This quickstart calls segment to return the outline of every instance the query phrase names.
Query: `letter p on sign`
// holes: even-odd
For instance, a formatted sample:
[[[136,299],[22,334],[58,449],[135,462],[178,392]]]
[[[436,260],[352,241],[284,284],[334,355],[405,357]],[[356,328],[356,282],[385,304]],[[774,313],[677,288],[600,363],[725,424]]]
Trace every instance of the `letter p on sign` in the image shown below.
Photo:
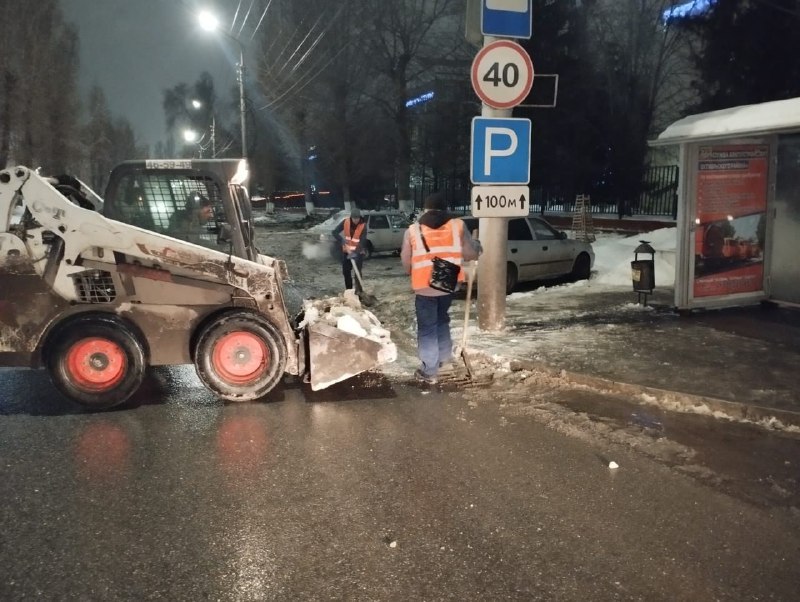
[[[472,141],[470,170],[472,184],[528,184],[530,180],[530,159],[531,123],[529,119],[475,117],[472,121]]]
[[[518,146],[518,139],[514,130],[503,127],[487,127],[485,131],[486,140],[485,145],[486,149],[483,174],[488,177],[492,172],[491,165],[493,157],[504,157],[513,156]],[[506,148],[501,148],[498,142],[497,147],[493,141],[494,137],[502,137],[507,140]],[[505,142],[504,140],[499,142]]]

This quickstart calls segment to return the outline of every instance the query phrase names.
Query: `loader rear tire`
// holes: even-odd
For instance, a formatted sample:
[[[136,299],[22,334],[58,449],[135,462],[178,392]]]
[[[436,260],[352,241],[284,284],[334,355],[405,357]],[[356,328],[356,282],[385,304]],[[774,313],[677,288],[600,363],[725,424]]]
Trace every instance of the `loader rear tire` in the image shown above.
[[[146,360],[142,345],[135,334],[121,321],[109,316],[87,316],[74,319],[57,330],[49,339],[44,350],[45,362],[54,385],[62,394],[80,404],[92,409],[104,409],[123,403],[139,388],[144,376]]]
[[[227,314],[206,325],[198,335],[194,353],[194,362],[198,376],[206,387],[222,399],[228,401],[251,401],[262,397],[271,391],[281,379],[285,371],[287,351],[283,338],[278,330],[265,318],[249,312],[236,312]]]

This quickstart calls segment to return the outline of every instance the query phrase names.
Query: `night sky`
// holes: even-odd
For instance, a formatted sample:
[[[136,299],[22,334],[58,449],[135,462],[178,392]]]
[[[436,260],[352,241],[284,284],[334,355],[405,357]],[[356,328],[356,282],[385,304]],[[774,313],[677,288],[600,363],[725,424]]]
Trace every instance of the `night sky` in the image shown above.
[[[235,65],[238,53],[231,42],[200,29],[192,13],[201,7],[217,11],[221,22],[229,24],[233,13],[227,14],[224,9],[234,9],[221,0],[217,2],[190,0],[60,0],[65,20],[78,27],[80,39],[80,88],[83,100],[92,85],[99,84],[106,93],[113,116],[126,118],[135,130],[138,142],[149,144],[152,151],[156,141],[165,139],[165,120],[162,105],[163,90],[182,82],[193,84],[204,69],[213,76],[218,96],[222,100],[229,99],[229,92],[236,82]]]

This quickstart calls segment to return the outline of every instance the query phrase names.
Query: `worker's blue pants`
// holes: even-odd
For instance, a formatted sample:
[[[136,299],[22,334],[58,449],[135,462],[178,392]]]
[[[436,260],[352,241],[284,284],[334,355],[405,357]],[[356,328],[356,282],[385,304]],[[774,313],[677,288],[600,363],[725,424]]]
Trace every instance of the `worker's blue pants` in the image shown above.
[[[421,372],[427,377],[434,377],[438,372],[440,364],[452,361],[452,343],[450,331],[450,320],[448,312],[452,302],[452,294],[437,296],[415,295],[415,305],[417,324],[418,356],[421,361]]]

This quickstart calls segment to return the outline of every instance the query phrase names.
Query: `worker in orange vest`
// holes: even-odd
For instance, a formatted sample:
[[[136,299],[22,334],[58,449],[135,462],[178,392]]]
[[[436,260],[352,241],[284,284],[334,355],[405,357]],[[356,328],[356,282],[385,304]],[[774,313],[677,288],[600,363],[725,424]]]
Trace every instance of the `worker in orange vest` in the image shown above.
[[[434,193],[426,198],[423,205],[424,213],[406,230],[401,251],[401,260],[406,271],[411,277],[411,285],[415,295],[415,308],[417,324],[418,356],[422,365],[415,372],[416,379],[427,384],[436,384],[439,368],[453,361],[453,353],[450,326],[449,310],[454,294],[441,289],[432,278],[434,271],[434,258],[443,259],[460,267],[463,262],[477,259],[482,250],[480,243],[472,238],[463,221],[449,214],[445,197],[440,193]],[[457,281],[464,282],[463,270],[459,270]]]
[[[341,222],[332,232],[333,238],[341,242],[342,256],[342,268],[346,289],[353,289],[352,265],[351,260],[355,262],[359,274],[363,274],[363,261],[367,247],[367,240],[366,223],[357,207],[352,209],[350,216]],[[361,294],[361,282],[356,278],[355,287],[356,294]]]

